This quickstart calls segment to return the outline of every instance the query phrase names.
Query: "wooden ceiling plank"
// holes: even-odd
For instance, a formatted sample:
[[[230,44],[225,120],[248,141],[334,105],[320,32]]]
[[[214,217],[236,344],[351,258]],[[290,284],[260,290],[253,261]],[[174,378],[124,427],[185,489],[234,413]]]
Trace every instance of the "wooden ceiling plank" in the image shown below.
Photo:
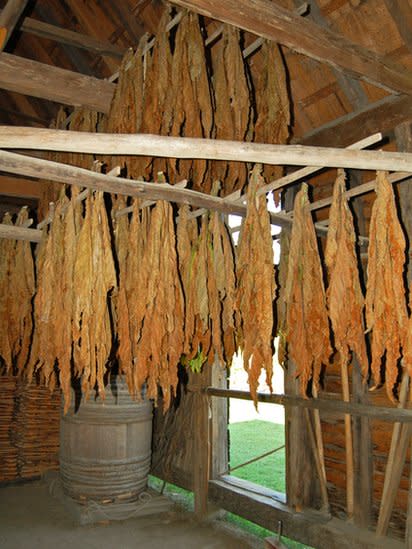
[[[109,56],[121,59],[124,53],[122,49],[115,45],[101,39],[97,39],[93,37],[81,33],[66,29],[32,18],[26,17],[21,24],[20,30],[34,35],[40,37],[52,40],[63,44],[92,52],[101,55]]]
[[[330,146],[343,147],[376,132],[388,132],[393,130],[395,126],[409,120],[412,120],[412,97],[404,95],[393,95],[371,104],[364,108],[341,117],[326,124],[302,136],[295,139],[294,142],[306,145],[321,146]]]
[[[410,53],[412,53],[412,9],[408,1],[404,0],[383,0],[389,13],[392,18],[403,41],[407,47]]]
[[[50,121],[33,116],[20,111],[9,109],[3,108],[0,104],[0,113],[7,115],[8,117],[12,117],[16,118],[22,122],[29,124],[29,123],[41,126],[42,127],[48,127]]]
[[[42,189],[41,184],[37,181],[30,180],[25,178],[7,176],[0,174],[0,195],[32,199],[36,199],[40,198]]]
[[[352,75],[365,80],[389,90],[412,94],[412,74],[379,55],[361,46],[355,44],[329,29],[321,27],[315,23],[279,6],[270,0],[213,0],[173,0],[173,3],[204,15],[238,27],[270,40],[280,43],[298,52],[341,69]]]
[[[108,112],[114,91],[115,85],[110,82],[81,74],[12,55],[2,52],[0,56],[0,88],[69,105],[84,106],[103,112]]]
[[[368,104],[368,98],[362,86],[358,80],[349,76],[337,69],[333,68],[334,75],[340,87],[354,110],[362,108]],[[331,26],[326,18],[321,13],[317,0],[313,0],[311,1],[309,13],[305,16],[311,19],[317,24],[323,28],[330,28]],[[299,7],[301,0],[294,0],[295,7]]]
[[[17,25],[28,2],[28,0],[8,0],[7,4],[1,12],[0,17],[0,52],[3,51],[9,40],[14,30]]]

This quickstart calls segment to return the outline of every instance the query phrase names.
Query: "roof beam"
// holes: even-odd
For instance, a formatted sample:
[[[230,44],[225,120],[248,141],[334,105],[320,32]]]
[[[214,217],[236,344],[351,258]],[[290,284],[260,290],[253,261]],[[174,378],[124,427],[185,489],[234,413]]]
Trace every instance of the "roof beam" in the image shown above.
[[[0,51],[3,51],[15,28],[29,0],[8,0],[7,4],[1,12],[0,17]]]
[[[107,81],[88,76],[23,58],[2,52],[0,56],[0,88],[35,97],[46,99],[60,103],[76,106],[85,106],[101,112],[108,112],[114,91],[115,85]]]
[[[298,52],[337,68],[341,68],[350,74],[392,91],[403,92],[412,95],[412,74],[403,68],[398,66],[369,50],[353,43],[329,29],[321,27],[315,23],[279,6],[270,0],[171,0],[175,4],[210,17],[238,27],[270,40],[280,43]]]
[[[378,132],[388,132],[393,130],[395,126],[412,119],[412,97],[404,95],[392,95],[370,104],[364,108],[345,115],[326,124],[300,137],[297,137],[294,142],[306,145],[344,147],[369,135]]]
[[[20,27],[21,31],[58,42],[67,45],[90,51],[96,54],[110,56],[121,59],[124,53],[122,49],[115,45],[107,41],[99,40],[93,37],[43,22],[33,18],[25,17]],[[4,11],[4,10],[0,10],[0,19]]]

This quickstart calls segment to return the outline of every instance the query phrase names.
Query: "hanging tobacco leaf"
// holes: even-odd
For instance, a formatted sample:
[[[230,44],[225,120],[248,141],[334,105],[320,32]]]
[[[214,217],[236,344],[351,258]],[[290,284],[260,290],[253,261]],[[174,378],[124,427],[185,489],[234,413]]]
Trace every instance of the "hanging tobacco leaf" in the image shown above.
[[[388,181],[386,172],[377,172],[376,199],[373,206],[370,223],[367,274],[366,303],[366,323],[368,331],[372,331],[371,342],[372,361],[371,366],[372,373],[376,384],[381,382],[382,359],[385,359],[385,383],[388,396],[393,401],[393,388],[399,375],[398,362],[405,342],[408,318],[407,313],[404,281],[405,255],[406,241],[398,218],[392,185]]]
[[[364,332],[364,321],[363,316],[364,300],[360,284],[358,263],[355,249],[356,237],[351,213],[345,195],[345,173],[340,169],[334,187],[332,204],[330,209],[329,222],[325,253],[325,260],[329,274],[329,286],[327,292],[327,298],[330,318],[334,335],[334,345],[339,352],[342,363],[346,364],[350,361],[351,351],[355,354],[358,360],[363,376],[366,377],[368,373],[368,362]]]
[[[244,367],[247,372],[251,394],[256,406],[258,382],[261,371],[265,369],[267,385],[272,388],[273,335],[274,331],[273,302],[275,294],[275,279],[273,257],[273,246],[270,222],[265,195],[257,196],[257,192],[264,184],[264,180],[261,174],[261,167],[256,165],[250,177],[247,193],[247,214],[242,223],[237,253],[237,306],[240,313],[241,321],[238,334],[240,350],[242,350]]]
[[[286,336],[288,358],[295,363],[297,376],[299,377],[302,394],[306,395],[308,382],[312,380],[313,385],[317,389],[322,365],[327,365],[332,353],[330,342],[330,333],[321,265],[315,230],[309,207],[308,190],[307,185],[303,184],[295,199],[293,214],[293,224],[291,234],[287,277],[285,291],[286,319]]]

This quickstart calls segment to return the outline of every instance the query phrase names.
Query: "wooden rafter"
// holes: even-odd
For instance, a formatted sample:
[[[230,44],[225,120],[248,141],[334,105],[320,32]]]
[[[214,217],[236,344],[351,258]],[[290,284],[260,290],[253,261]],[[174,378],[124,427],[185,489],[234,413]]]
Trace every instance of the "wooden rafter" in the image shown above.
[[[108,112],[114,91],[115,85],[107,81],[84,75],[8,54],[2,52],[0,56],[0,88],[69,105],[84,106],[103,112]]]
[[[349,76],[337,69],[332,69],[339,85],[353,109],[359,109],[365,107],[368,102],[367,96],[360,82],[356,79]],[[317,0],[312,0],[310,6],[310,10],[306,17],[311,19],[322,28],[326,28],[330,27],[328,20],[323,16],[319,8]],[[301,0],[294,0],[295,7],[298,8],[300,4]]]
[[[410,52],[412,53],[412,9],[410,4],[408,1],[390,0],[383,0],[388,10],[390,16],[393,20],[402,39]]]
[[[40,37],[56,41],[60,43],[86,50],[102,55],[113,56],[111,57],[122,58],[124,51],[117,46],[107,41],[99,40],[87,35],[59,27],[27,16],[21,23],[20,30]],[[4,10],[0,10],[0,19],[2,14]]]
[[[359,140],[366,136],[380,131],[385,132],[392,131],[397,125],[412,119],[412,97],[405,95],[392,95],[370,104],[363,108],[331,121],[316,129],[300,137],[297,137],[294,141],[304,145],[342,147]]]
[[[173,3],[204,15],[238,27],[268,39],[282,44],[300,53],[342,69],[353,75],[390,90],[403,92],[408,94],[412,93],[412,74],[403,68],[394,64],[375,53],[352,42],[328,29],[321,27],[312,21],[303,18],[289,10],[287,10],[268,0],[222,0],[218,1],[202,0],[173,0]]]
[[[19,20],[29,0],[8,0],[8,1],[5,7],[1,12],[0,17],[0,51],[3,51]]]

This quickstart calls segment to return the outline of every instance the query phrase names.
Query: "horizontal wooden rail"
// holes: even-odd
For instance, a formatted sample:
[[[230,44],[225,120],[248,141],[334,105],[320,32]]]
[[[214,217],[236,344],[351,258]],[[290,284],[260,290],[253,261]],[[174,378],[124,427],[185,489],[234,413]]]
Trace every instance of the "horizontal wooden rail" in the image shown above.
[[[412,173],[412,153],[355,150],[324,147],[307,147],[299,145],[277,145],[225,140],[163,136],[147,134],[112,134],[10,126],[0,126],[0,149],[13,149],[42,150],[110,155],[128,155],[191,159],[195,158],[200,159],[234,161],[279,165],[318,166],[342,168],[376,170],[403,171]]]
[[[285,406],[295,406],[304,408],[317,409],[324,412],[340,414],[348,414],[391,422],[397,421],[403,423],[412,423],[412,409],[402,409],[368,405],[351,402],[346,402],[339,400],[320,398],[306,398],[279,394],[257,393],[258,402],[278,404]],[[204,390],[210,396],[233,398],[247,400],[252,400],[250,393],[246,391],[209,387]]]

